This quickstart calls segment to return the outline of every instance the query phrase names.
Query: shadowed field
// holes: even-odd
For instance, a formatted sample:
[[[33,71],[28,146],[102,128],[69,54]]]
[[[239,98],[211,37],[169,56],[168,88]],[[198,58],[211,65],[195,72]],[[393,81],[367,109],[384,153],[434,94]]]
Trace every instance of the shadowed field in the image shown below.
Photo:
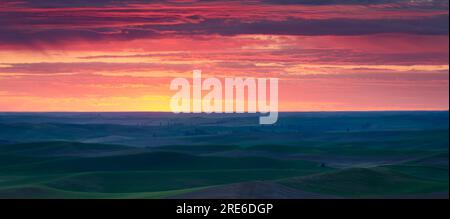
[[[183,115],[127,113],[107,114],[70,114],[65,113],[25,114],[0,114],[0,198],[260,198],[306,198],[448,198],[448,112],[389,112],[369,113],[291,113],[281,114],[279,124],[272,126],[258,126],[256,116],[204,115]]]

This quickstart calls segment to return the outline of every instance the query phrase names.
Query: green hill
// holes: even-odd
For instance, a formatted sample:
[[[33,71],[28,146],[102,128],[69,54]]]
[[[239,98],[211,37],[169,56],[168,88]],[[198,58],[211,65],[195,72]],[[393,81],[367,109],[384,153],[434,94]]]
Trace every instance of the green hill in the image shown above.
[[[297,189],[325,194],[337,195],[345,197],[377,197],[403,195],[411,195],[426,194],[436,192],[448,192],[448,182],[442,182],[422,179],[411,176],[383,168],[366,169],[364,168],[352,168],[328,173],[320,174],[304,177],[281,180],[281,184]]]
[[[95,171],[122,171],[157,170],[209,170],[232,169],[256,169],[260,168],[279,169],[300,169],[317,168],[317,164],[312,162],[296,160],[288,161],[256,157],[235,158],[219,157],[212,157],[196,156],[178,153],[168,152],[153,152],[151,153],[145,153],[126,155],[89,158],[67,158],[47,161],[35,164],[28,164],[6,168],[0,167],[0,172],[11,172],[56,173],[90,172]]]
[[[137,148],[118,145],[96,144],[90,144],[74,142],[65,142],[55,141],[53,142],[42,142],[28,143],[16,144],[0,145],[0,154],[16,155],[31,156],[53,156],[76,155],[95,155],[96,153],[100,153],[133,150]]]

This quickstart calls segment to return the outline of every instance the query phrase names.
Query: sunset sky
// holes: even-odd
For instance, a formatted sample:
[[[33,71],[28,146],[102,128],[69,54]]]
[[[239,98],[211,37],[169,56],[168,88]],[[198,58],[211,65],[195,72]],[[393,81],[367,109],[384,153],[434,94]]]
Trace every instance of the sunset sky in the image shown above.
[[[345,111],[368,110],[449,110],[449,0],[252,0],[248,1],[204,0],[123,0],[0,0],[0,111],[168,111],[170,99],[174,92],[168,89],[173,77],[191,77],[193,69],[201,69],[204,76],[227,77],[279,77],[280,111]]]

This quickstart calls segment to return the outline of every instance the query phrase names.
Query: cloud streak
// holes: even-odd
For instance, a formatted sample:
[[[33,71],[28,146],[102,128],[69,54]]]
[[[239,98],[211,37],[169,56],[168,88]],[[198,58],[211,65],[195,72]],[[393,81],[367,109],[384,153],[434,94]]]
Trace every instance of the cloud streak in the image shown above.
[[[441,1],[377,1],[312,1],[268,1],[244,3],[237,1],[123,1],[120,2],[107,0],[97,1],[88,1],[82,0],[66,2],[56,1],[37,1],[29,0],[24,2],[14,1],[8,1],[0,6],[0,43],[7,44],[21,44],[65,42],[76,40],[94,41],[103,40],[124,41],[138,39],[159,38],[173,36],[214,35],[212,34],[227,35],[257,34],[314,36],[323,35],[359,35],[393,33],[399,33],[429,35],[448,35],[448,4]]]
[[[222,0],[100,0],[96,1],[86,0],[57,1],[51,0],[1,0],[0,5],[0,111],[67,110],[90,111],[113,110],[167,110],[170,94],[168,84],[172,77],[190,77],[192,69],[202,69],[205,76],[226,77],[243,76],[280,78],[280,110],[294,110],[448,109],[449,5],[447,0],[253,0],[246,1]]]

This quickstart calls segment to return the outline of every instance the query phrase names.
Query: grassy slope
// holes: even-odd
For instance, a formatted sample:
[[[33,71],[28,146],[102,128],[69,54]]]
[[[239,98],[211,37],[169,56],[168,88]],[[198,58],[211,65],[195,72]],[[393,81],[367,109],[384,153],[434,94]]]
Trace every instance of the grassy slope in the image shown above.
[[[78,174],[70,176],[47,183],[46,185],[55,188],[73,191],[92,192],[117,193],[125,192],[129,193],[138,192],[142,192],[165,191],[192,188],[241,182],[257,180],[271,180],[295,176],[302,176],[320,172],[318,168],[314,169],[300,170],[288,170],[258,169],[252,170],[248,169],[242,170],[194,171],[154,171],[134,172],[130,171],[124,172],[99,172]]]
[[[288,161],[265,158],[254,157],[238,158],[212,157],[197,156],[168,152],[155,152],[151,153],[146,153],[116,156],[89,158],[69,158],[45,161],[37,163],[29,163],[22,165],[4,167],[0,167],[0,172],[9,173],[40,173],[45,174],[68,173],[102,171],[132,171],[155,170],[210,170],[233,169],[306,169],[318,167],[316,163],[305,161]]]
[[[31,186],[17,187],[4,188],[0,189],[0,198],[9,198],[44,199],[52,199],[56,198],[73,199],[134,199],[139,198],[152,199],[163,198],[167,197],[181,194],[194,191],[202,188],[196,188],[177,190],[166,191],[150,192],[126,193],[107,193],[85,192],[76,192],[57,189],[44,186],[40,185],[35,185]]]
[[[419,159],[401,164],[383,166],[372,168],[352,168],[325,173],[312,175],[304,177],[293,178],[280,180],[282,184],[295,188],[325,194],[339,195],[345,197],[377,197],[401,195],[417,195],[435,193],[449,193],[449,177],[448,152],[439,153],[439,154]]]
[[[196,156],[171,152],[157,152],[90,158],[65,156],[56,158],[43,156],[44,151],[52,154],[56,151],[70,151],[104,149],[102,145],[60,142],[58,143],[48,143],[26,144],[1,147],[4,165],[0,166],[0,197],[44,198],[55,197],[80,198],[87,197],[92,198],[141,197],[154,198],[178,194],[192,189],[215,185],[254,180],[271,180],[289,177],[307,175],[329,170],[329,168],[320,167],[316,163],[304,161],[287,161],[257,157],[237,158],[211,157]],[[111,149],[123,149],[118,146]],[[39,156],[30,156],[34,154]]]
[[[427,156],[446,149],[441,148],[433,148],[421,155],[426,157],[402,164],[366,169],[349,169],[332,171],[328,168],[321,168],[316,162],[292,161],[256,157],[236,158],[197,156],[171,152],[156,152],[93,158],[71,157],[46,157],[41,155],[64,151],[73,152],[95,150],[127,150],[127,147],[117,146],[110,147],[93,144],[65,143],[50,143],[24,144],[20,147],[0,146],[0,197],[7,198],[121,198],[160,198],[184,193],[208,186],[256,180],[275,180],[290,187],[306,191],[350,197],[374,197],[397,195],[412,195],[442,192],[448,192],[448,152]],[[336,147],[320,147],[304,148],[269,146],[257,146],[247,148],[231,147],[231,150],[260,150],[276,153],[304,152],[321,154]],[[380,150],[384,150],[391,155],[392,149],[378,149],[362,152],[361,148],[351,146],[342,150],[360,156],[375,156]],[[409,150],[406,145],[398,149],[399,153],[413,151],[416,155],[418,150],[425,150],[416,144]],[[172,148],[179,152],[189,149],[178,146]],[[204,146],[197,150],[203,152],[209,148]],[[222,147],[216,150],[227,150]]]
[[[297,178],[282,180],[281,183],[285,185],[293,188],[325,194],[339,195],[345,197],[377,197],[397,195],[414,195],[431,193],[436,192],[448,192],[448,182],[421,179],[408,175],[386,169],[359,169],[355,168],[338,171],[331,173],[320,174],[301,178]]]

